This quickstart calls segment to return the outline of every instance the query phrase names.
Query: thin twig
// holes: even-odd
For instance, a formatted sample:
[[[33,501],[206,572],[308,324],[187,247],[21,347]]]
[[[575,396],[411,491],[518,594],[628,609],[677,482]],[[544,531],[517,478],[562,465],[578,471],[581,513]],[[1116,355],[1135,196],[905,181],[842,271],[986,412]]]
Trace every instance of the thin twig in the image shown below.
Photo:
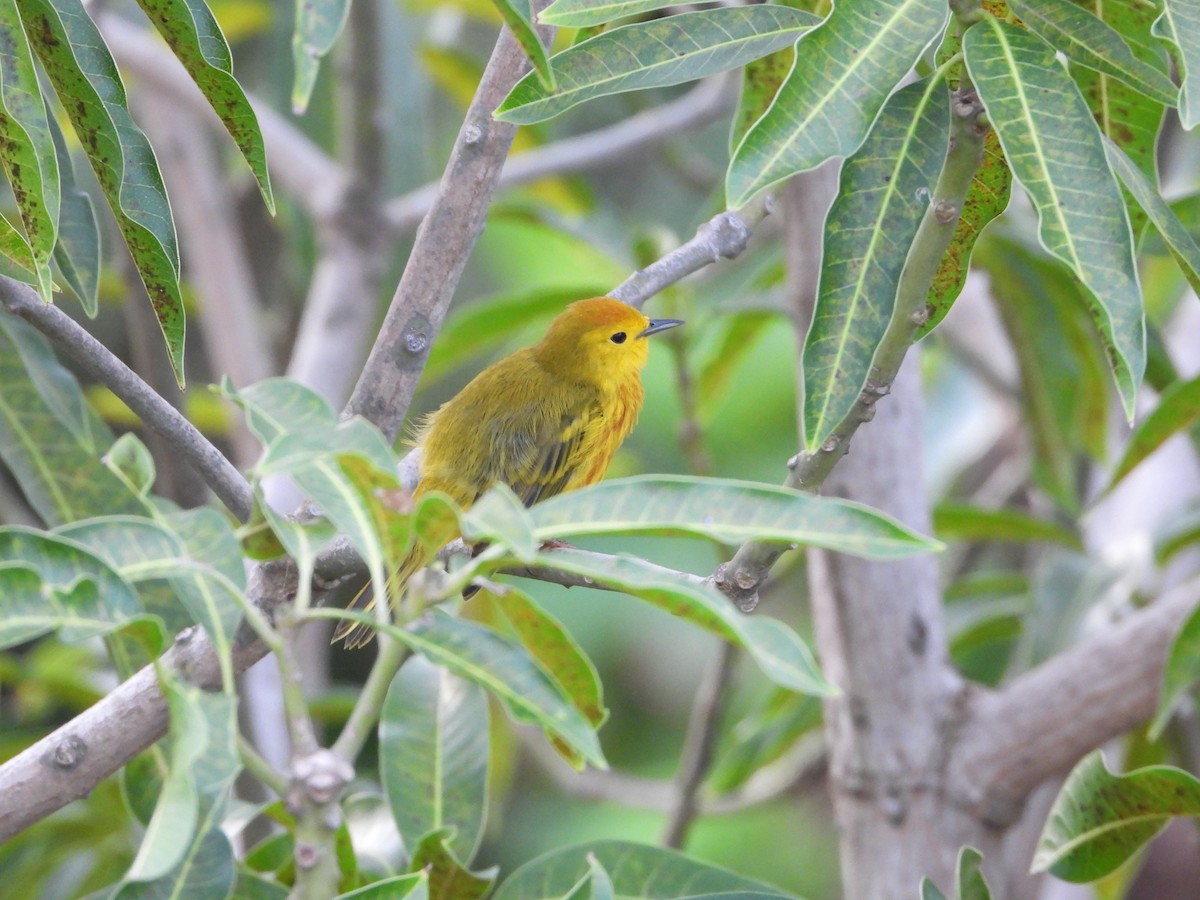
[[[683,846],[690,826],[699,812],[698,791],[711,765],[722,718],[722,701],[735,658],[733,645],[722,640],[697,692],[684,742],[680,770],[675,781],[675,794],[661,841],[664,846],[678,849]]]
[[[381,631],[377,636],[378,654],[365,683],[360,691],[351,714],[331,749],[345,760],[354,760],[362,750],[380,716],[389,686],[408,654],[407,649],[397,641]]]
[[[646,268],[638,271],[611,292],[610,296],[639,308],[652,296],[666,287],[723,258],[730,259],[739,255],[745,248],[754,229],[772,210],[774,204],[770,195],[763,195],[738,210],[721,212],[699,227],[694,237]]]
[[[31,287],[0,275],[0,303],[10,312],[23,318],[48,337],[86,374],[108,387],[151,429],[164,437],[175,451],[197,471],[218,497],[237,518],[244,521],[249,517],[252,500],[251,488],[245,479],[221,452],[184,417],[88,332],[55,306],[43,303]]]
[[[287,779],[270,764],[258,751],[250,740],[239,732],[238,737],[238,751],[243,765],[246,770],[276,794],[279,798],[283,798],[287,795],[288,785]]]

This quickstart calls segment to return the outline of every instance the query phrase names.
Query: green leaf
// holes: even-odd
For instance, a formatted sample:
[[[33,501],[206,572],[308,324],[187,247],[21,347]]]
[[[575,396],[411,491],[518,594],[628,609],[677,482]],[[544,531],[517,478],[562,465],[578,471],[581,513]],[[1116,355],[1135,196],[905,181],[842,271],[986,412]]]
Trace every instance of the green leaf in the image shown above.
[[[703,361],[697,364],[696,404],[698,413],[702,420],[708,420],[713,414],[733,376],[748,353],[753,350],[756,340],[775,318],[773,314],[757,310],[721,315],[709,328],[718,335],[712,348]]]
[[[338,422],[336,414],[325,400],[319,394],[296,381],[284,378],[269,378],[241,390],[235,389],[227,377],[221,385],[221,392],[243,409],[249,429],[265,447],[278,437],[291,431],[306,432],[314,429],[334,427]]]
[[[140,6],[186,69],[230,134],[255,177],[267,208],[274,214],[274,204],[267,167],[265,145],[256,116],[242,88],[232,74],[232,60],[228,44],[215,18],[204,0],[137,0]]]
[[[792,630],[779,621],[762,616],[751,617],[738,612],[730,601],[708,585],[634,557],[603,557],[568,549],[560,549],[540,554],[541,564],[548,568],[584,576],[604,585],[624,591],[696,624],[745,649],[768,678],[775,683],[801,693],[832,696],[837,689],[824,680],[808,648]]]
[[[614,900],[615,894],[615,889],[610,876],[592,853],[587,855],[588,869],[587,873],[574,888],[563,900]]]
[[[533,72],[523,78],[496,110],[496,119],[525,125],[549,119],[587,100],[620,92],[674,85],[740,66],[794,42],[801,33],[818,22],[815,16],[799,10],[770,5],[723,8],[679,14],[645,23],[633,24],[611,29],[555,55],[550,61],[559,87],[554,93],[544,89]]]
[[[533,24],[530,0],[492,0],[502,19],[516,38],[530,61],[541,85],[546,91],[553,92],[556,87],[556,81],[547,56],[546,49]]]
[[[1153,25],[1153,34],[1172,43],[1176,51],[1176,59],[1182,80],[1179,98],[1179,114],[1181,123],[1185,129],[1190,130],[1200,121],[1200,90],[1196,87],[1200,79],[1200,3],[1195,0],[1164,0],[1162,14]]]
[[[36,287],[38,279],[36,271],[37,265],[23,233],[18,229],[4,216],[0,214],[0,255],[10,263],[14,270],[10,273],[11,277]]]
[[[1132,415],[1134,399],[1145,368],[1145,328],[1128,216],[1118,187],[1105,158],[1102,138],[1081,94],[1054,58],[1054,50],[1029,32],[989,17],[971,27],[964,38],[966,63],[1013,170],[1039,211],[1040,239],[1045,248],[1068,265],[1089,290],[1093,312],[1110,355],[1110,361],[1127,414]]]
[[[502,483],[498,483],[490,489],[463,514],[463,536],[472,543],[484,540],[501,544],[520,560],[531,560],[538,549],[538,540],[534,537],[532,520],[526,508],[508,486]]]
[[[237,875],[231,896],[243,900],[287,900],[290,891],[288,887],[275,881],[242,868],[237,871]]]
[[[1175,106],[1179,92],[1168,76],[1157,68],[1138,59],[1118,31],[1070,0],[1008,0],[1009,4],[1026,25],[1075,62],[1118,79],[1135,88],[1143,95],[1167,106]]]
[[[184,309],[179,287],[179,253],[170,207],[152,149],[129,115],[124,87],[111,56],[99,32],[79,0],[18,0],[18,5],[35,50],[87,154],[98,181],[105,194],[148,293],[178,381],[183,385]]]
[[[918,332],[918,339],[925,337],[942,321],[961,292],[970,268],[972,253],[979,237],[988,224],[1008,208],[1011,194],[1012,175],[994,129],[988,129],[985,137],[981,163],[974,174],[960,213],[950,245],[943,255],[926,299],[926,320]]]
[[[1108,162],[1162,237],[1168,249],[1193,290],[1200,291],[1200,248],[1151,181],[1113,141],[1109,140],[1104,144]]]
[[[992,894],[982,873],[981,868],[983,856],[976,848],[965,846],[960,849],[956,865],[956,879],[958,887],[958,900],[991,900]]]
[[[708,788],[717,793],[727,793],[744,785],[758,770],[782,757],[801,737],[819,727],[822,721],[822,704],[817,697],[797,693],[781,688],[775,688],[758,705],[739,720],[729,731],[728,739],[720,749],[708,781]]]
[[[814,168],[830,157],[851,154],[859,147],[889,94],[944,27],[948,13],[946,5],[935,0],[843,0],[821,24],[802,37],[796,47],[797,61],[768,112],[748,131],[733,154],[726,181],[727,204],[731,209],[744,205],[754,194],[789,176]]]
[[[543,501],[530,509],[537,539],[544,541],[568,535],[624,533],[684,534],[705,537],[731,544],[758,539],[795,543],[880,559],[893,559],[938,549],[939,543],[920,536],[884,514],[852,502],[820,497],[779,486],[725,479],[678,476],[641,476],[607,481]]]
[[[77,542],[18,526],[0,527],[0,646],[13,646],[57,627],[62,640],[72,642],[109,633],[142,616],[142,606],[132,588],[99,557]]]
[[[153,458],[145,444],[132,432],[125,432],[114,443],[102,458],[102,463],[122,481],[132,494],[143,499],[148,498],[156,477],[156,471]]]
[[[145,900],[165,896],[183,896],[217,900],[227,896],[236,879],[233,850],[219,826],[225,798],[241,767],[236,750],[237,696],[204,691],[163,670],[159,681],[167,698],[170,717],[169,766],[157,804],[136,857],[117,896],[122,900]]]
[[[933,514],[934,532],[944,541],[970,541],[1039,542],[1052,543],[1078,550],[1083,550],[1079,535],[1063,525],[1011,509],[989,509],[963,504],[943,503],[936,507]]]
[[[451,617],[437,608],[428,612],[405,629],[390,625],[378,625],[372,616],[343,610],[311,609],[308,616],[315,618],[349,619],[381,628],[414,651],[424,654],[427,659],[488,690],[501,700],[512,717],[520,722],[537,724],[562,740],[596,768],[608,768],[593,728],[521,646],[483,627]]]
[[[558,26],[578,28],[604,24],[623,17],[656,10],[673,5],[671,0],[556,0],[537,16],[541,22]]]
[[[974,847],[964,846],[959,851],[956,867],[957,900],[991,900],[991,892],[981,872],[982,855]],[[927,878],[923,878],[920,887],[921,900],[947,900],[946,896]]]
[[[593,863],[609,873],[617,897],[635,897],[641,900],[675,900],[708,896],[753,897],[763,900],[796,900],[793,896],[767,884],[694,859],[672,850],[611,839],[555,849],[521,866],[499,888],[491,900],[549,900],[563,897],[591,873]]]
[[[384,879],[353,891],[338,895],[337,900],[429,900],[429,879],[427,874],[423,871],[418,873],[402,875]],[[234,896],[241,897],[239,892]]]
[[[477,684],[463,679],[415,654],[406,661],[388,689],[379,724],[381,776],[390,809],[406,847],[416,847],[424,835],[449,827],[448,846],[459,859],[472,860],[480,842],[486,814],[488,758],[488,719],[486,695]]]
[[[487,592],[487,596],[511,627],[525,648],[593,726],[598,729],[608,717],[608,711],[604,705],[600,680],[594,664],[561,623],[526,594],[507,584],[500,590]]]
[[[24,228],[24,237],[30,250],[40,294],[47,303],[52,299],[50,259],[56,244],[60,202],[58,165],[45,107],[34,66],[33,55],[21,21],[16,0],[0,0],[0,39],[5,50],[0,56],[0,162],[8,178]]]
[[[165,580],[170,586],[177,602],[182,602],[193,620],[204,626],[223,666],[231,656],[233,636],[242,618],[244,575],[238,543],[226,519],[213,508],[169,513],[162,522],[128,516],[100,517],[60,527],[56,533],[77,542],[105,560],[120,577],[132,584]],[[232,669],[225,670],[227,688],[232,690]]]
[[[1102,752],[1095,751],[1083,759],[1070,774],[1054,802],[1038,844],[1031,871],[1035,873],[1048,871],[1062,880],[1078,883],[1094,881],[1115,870],[1164,827],[1173,816],[1200,816],[1200,781],[1185,771],[1170,766],[1149,766],[1120,776],[1108,770]]]
[[[475,900],[484,896],[495,882],[498,869],[494,867],[479,873],[472,872],[459,861],[446,845],[445,830],[427,835],[416,848],[410,866],[413,871],[426,873],[429,882],[428,889],[430,895],[441,900]]]
[[[1179,432],[1192,427],[1200,418],[1200,376],[1185,382],[1175,382],[1162,394],[1159,404],[1131,435],[1124,454],[1109,482],[1105,492],[1110,491],[1127,475],[1171,437]]]
[[[72,160],[65,139],[56,119],[52,117],[48,119],[54,142],[61,185],[61,197],[58,240],[55,246],[54,257],[65,282],[75,295],[86,315],[93,318],[97,315],[101,259],[101,243],[99,226],[91,196],[76,183]]]
[[[1165,118],[1166,106],[1148,98],[1126,82],[1099,71],[1074,65],[1069,72],[1085,98],[1103,134],[1122,148],[1157,189],[1157,142]],[[1169,58],[1162,43],[1153,36],[1151,29],[1161,7],[1160,3],[1112,3],[1105,0],[1079,0],[1080,5],[1118,32],[1126,42],[1137,60],[1161,73],[1162,78],[1169,78]],[[1135,236],[1142,234],[1147,217],[1126,197]]]
[[[1173,640],[1167,656],[1157,710],[1149,731],[1150,740],[1157,740],[1174,714],[1178,702],[1200,678],[1200,607],[1196,607],[1184,622]]]
[[[949,139],[949,96],[943,82],[926,79],[906,86],[888,99],[862,146],[842,167],[839,192],[825,220],[823,261],[815,308],[803,350],[803,428],[807,450],[814,453],[849,413],[867,381],[876,349],[892,318],[898,283],[914,237],[927,209],[943,164]]]
[[[11,314],[0,312],[0,458],[12,473],[27,501],[46,523],[54,525],[101,513],[144,513],[144,505],[98,458],[113,442],[107,428],[88,407],[74,376],[57,361],[47,340],[31,326]]]
[[[296,0],[296,14],[292,45],[294,70],[294,77],[291,101],[294,114],[301,115],[305,113],[316,81],[321,59],[329,53],[344,27],[349,8],[349,0]]]
[[[1017,356],[1022,383],[1022,399],[1032,441],[1035,480],[1067,513],[1078,513],[1085,454],[1101,458],[1106,450],[1109,397],[1107,361],[1087,312],[1087,302],[1082,288],[1065,268],[1036,248],[996,235],[978,248],[976,255],[982,267],[988,272],[997,306]]]

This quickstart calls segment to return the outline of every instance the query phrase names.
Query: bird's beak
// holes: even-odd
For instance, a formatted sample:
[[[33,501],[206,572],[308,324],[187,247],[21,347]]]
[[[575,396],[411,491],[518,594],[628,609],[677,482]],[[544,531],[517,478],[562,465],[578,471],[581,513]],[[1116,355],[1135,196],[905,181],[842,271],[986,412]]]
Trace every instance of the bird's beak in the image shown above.
[[[644,338],[662,331],[684,324],[684,320],[674,319],[649,319],[650,325],[637,335],[638,338]]]

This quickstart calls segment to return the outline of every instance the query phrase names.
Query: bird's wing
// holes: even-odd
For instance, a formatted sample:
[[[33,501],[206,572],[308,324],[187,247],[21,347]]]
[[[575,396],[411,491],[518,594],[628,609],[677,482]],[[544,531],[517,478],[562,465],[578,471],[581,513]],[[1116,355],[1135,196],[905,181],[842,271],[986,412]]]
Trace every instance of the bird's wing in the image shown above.
[[[520,466],[515,466],[506,481],[525,506],[531,506],[540,500],[559,494],[577,478],[582,463],[583,451],[595,416],[589,407],[563,416],[556,422],[547,422],[532,443],[532,451]]]

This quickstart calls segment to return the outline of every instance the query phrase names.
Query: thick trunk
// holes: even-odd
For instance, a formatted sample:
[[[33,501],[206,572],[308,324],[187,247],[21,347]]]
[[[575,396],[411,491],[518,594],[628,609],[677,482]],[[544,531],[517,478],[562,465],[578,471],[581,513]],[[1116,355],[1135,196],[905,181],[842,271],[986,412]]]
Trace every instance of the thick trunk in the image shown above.
[[[841,862],[845,896],[857,900],[915,897],[920,878],[928,875],[949,892],[958,848],[968,841],[986,853],[994,848],[995,837],[982,833],[966,813],[945,804],[941,780],[954,735],[950,732],[968,689],[948,663],[936,557],[932,554],[884,564],[832,553],[812,553],[810,575],[818,644],[826,674],[844,693],[826,703],[826,727],[831,763],[831,784],[842,844]],[[916,354],[912,355],[893,386],[892,395],[878,405],[876,419],[856,436],[847,458],[837,467],[826,491],[880,508],[925,534],[931,530],[928,494],[923,480],[921,444],[922,412]]]

